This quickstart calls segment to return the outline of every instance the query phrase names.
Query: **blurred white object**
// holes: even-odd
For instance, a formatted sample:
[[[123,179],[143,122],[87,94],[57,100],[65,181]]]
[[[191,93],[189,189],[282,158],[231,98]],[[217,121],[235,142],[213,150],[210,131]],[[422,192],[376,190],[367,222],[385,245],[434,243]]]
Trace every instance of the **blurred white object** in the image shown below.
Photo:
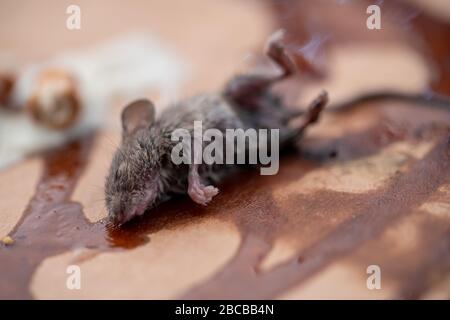
[[[76,89],[82,110],[74,125],[63,131],[57,131],[46,128],[35,123],[27,113],[12,113],[0,109],[0,169],[22,158],[28,154],[47,148],[56,146],[99,127],[104,123],[106,118],[105,113],[113,95],[119,95],[125,99],[135,99],[150,89],[158,91],[163,101],[175,99],[185,73],[185,66],[177,56],[158,41],[146,35],[129,35],[103,45],[78,52],[66,53],[46,63],[26,67],[18,76],[12,95],[13,104],[24,108],[32,94],[35,87],[38,75],[47,69],[57,69],[66,71],[76,79]]]

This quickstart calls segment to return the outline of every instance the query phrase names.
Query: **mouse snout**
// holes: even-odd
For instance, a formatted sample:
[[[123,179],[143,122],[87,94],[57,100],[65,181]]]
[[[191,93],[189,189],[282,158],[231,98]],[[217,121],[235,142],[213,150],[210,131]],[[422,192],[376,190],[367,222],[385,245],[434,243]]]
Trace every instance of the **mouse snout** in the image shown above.
[[[116,224],[120,225],[126,222],[126,208],[124,204],[124,203],[120,197],[113,197],[111,201],[109,206],[108,207],[108,213],[109,217],[114,224]]]
[[[147,190],[144,192],[134,194],[130,193],[126,193],[116,194],[108,198],[107,206],[109,218],[114,224],[121,225],[134,218],[134,217],[143,215],[149,206],[153,205],[155,201],[155,193],[151,190]]]
[[[123,196],[121,197],[117,197],[112,199],[109,212],[109,216],[114,224],[121,225],[132,219],[133,217],[138,216],[143,214],[147,206],[147,199],[143,199],[137,198],[139,199],[128,198]]]
[[[127,209],[119,210],[112,212],[112,214],[110,214],[110,218],[114,224],[119,225],[119,226],[127,222],[133,218],[136,214],[135,215],[135,211],[132,207],[131,209]]]
[[[112,221],[115,225],[121,225],[126,222],[126,216],[123,211],[120,211],[115,213],[111,215],[110,216],[110,217]]]

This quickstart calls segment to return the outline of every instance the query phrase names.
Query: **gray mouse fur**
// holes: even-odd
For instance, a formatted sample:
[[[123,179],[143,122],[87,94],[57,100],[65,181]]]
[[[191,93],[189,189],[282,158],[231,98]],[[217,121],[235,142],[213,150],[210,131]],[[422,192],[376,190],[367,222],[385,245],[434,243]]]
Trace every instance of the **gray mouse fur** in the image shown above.
[[[171,141],[171,134],[175,129],[182,128],[193,131],[194,120],[202,120],[204,129],[215,128],[223,132],[227,129],[248,128],[280,129],[280,146],[291,143],[302,134],[306,127],[315,122],[328,100],[326,92],[322,92],[311,104],[306,111],[293,110],[284,106],[281,98],[269,90],[272,84],[286,78],[295,72],[295,66],[286,53],[282,44],[283,32],[277,32],[267,42],[266,53],[280,68],[282,72],[276,75],[237,75],[229,81],[222,92],[217,94],[201,94],[175,104],[164,110],[158,119],[155,119],[153,103],[147,100],[139,100],[127,105],[122,114],[122,142],[113,158],[105,184],[105,199],[109,217],[117,224],[122,224],[152,208],[176,193],[187,193],[193,201],[206,206],[218,192],[218,188],[204,184],[219,180],[226,170],[226,165],[189,165],[185,164],[175,165],[170,159],[171,151],[177,142]],[[288,125],[291,119],[301,117],[302,123],[295,127]]]

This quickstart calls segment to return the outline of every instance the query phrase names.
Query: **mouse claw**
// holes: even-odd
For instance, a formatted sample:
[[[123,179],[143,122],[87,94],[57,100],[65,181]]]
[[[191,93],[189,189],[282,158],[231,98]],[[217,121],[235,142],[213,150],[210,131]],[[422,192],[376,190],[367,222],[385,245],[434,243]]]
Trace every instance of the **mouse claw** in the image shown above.
[[[216,187],[212,186],[208,186],[203,189],[205,197],[207,198],[207,202],[210,202],[214,196],[216,196],[219,192],[219,191]]]
[[[188,193],[191,199],[195,202],[204,206],[206,206],[212,199],[215,196],[219,193],[219,191],[216,187],[212,186],[205,186],[199,183],[195,183],[191,185],[190,185],[188,189]]]
[[[286,30],[282,28],[280,28],[271,34],[268,38],[266,42],[266,51],[269,51],[271,47],[277,46],[280,47],[282,46],[281,43],[285,37],[286,35]]]

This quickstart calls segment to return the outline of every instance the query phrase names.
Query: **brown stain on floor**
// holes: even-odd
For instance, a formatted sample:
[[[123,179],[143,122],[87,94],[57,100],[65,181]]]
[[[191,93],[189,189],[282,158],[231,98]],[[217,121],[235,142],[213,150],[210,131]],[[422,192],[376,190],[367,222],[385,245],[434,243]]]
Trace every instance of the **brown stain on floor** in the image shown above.
[[[35,194],[29,203],[20,220],[10,234],[15,241],[14,246],[4,246],[0,248],[0,258],[2,269],[0,276],[0,298],[6,299],[23,298],[31,298],[28,288],[32,275],[37,266],[46,258],[53,255],[59,254],[77,246],[89,246],[93,242],[106,244],[105,239],[96,232],[92,232],[93,228],[86,219],[79,203],[71,202],[70,198],[79,177],[82,173],[87,162],[92,142],[92,136],[70,144],[60,149],[48,152],[44,157],[43,173],[37,186]]]
[[[255,234],[246,234],[244,238],[239,251],[227,267],[220,271],[208,281],[188,291],[182,298],[191,299],[233,299],[266,299],[271,298],[295,285],[300,283],[321,270],[334,260],[350,253],[363,243],[377,237],[390,223],[411,212],[421,204],[436,191],[439,186],[450,181],[450,143],[448,136],[439,142],[427,156],[412,167],[408,173],[399,177],[389,186],[375,194],[366,195],[366,203],[363,208],[354,213],[354,218],[340,224],[326,236],[309,247],[299,252],[297,257],[260,275],[255,273],[254,266],[261,261],[262,255],[268,253],[267,246],[260,246],[267,240]],[[318,204],[321,200],[321,194],[312,196]],[[303,200],[295,199],[292,207]],[[334,201],[338,207],[340,202]]]
[[[440,129],[437,134],[434,126],[420,132],[428,131],[445,137],[425,158],[415,163],[405,175],[398,176],[385,189],[365,194],[349,194],[331,191],[322,191],[307,195],[292,195],[283,205],[272,199],[272,190],[299,179],[306,174],[326,163],[339,160],[339,154],[343,154],[344,161],[372,154],[394,142],[405,139],[417,139],[417,128],[411,128],[409,132],[396,135],[388,134],[389,139],[373,139],[386,129],[383,125],[377,129],[371,128],[335,139],[329,146],[327,141],[318,141],[308,150],[308,139],[301,152],[293,150],[282,156],[279,174],[265,177],[250,169],[234,174],[221,185],[221,194],[206,208],[195,205],[186,197],[179,197],[163,204],[122,228],[114,228],[104,221],[90,223],[84,216],[81,204],[70,201],[70,196],[88,160],[93,137],[73,143],[63,148],[49,152],[45,157],[43,175],[21,220],[10,234],[17,242],[12,246],[0,247],[0,257],[2,264],[0,295],[4,298],[31,298],[28,287],[33,273],[39,264],[46,258],[79,248],[95,249],[99,252],[130,249],[148,242],[152,234],[162,229],[175,229],[185,224],[194,224],[209,218],[223,219],[236,225],[241,234],[242,242],[234,258],[214,276],[185,293],[181,298],[270,298],[313,275],[336,259],[351,252],[363,243],[377,236],[389,223],[410,212],[424,201],[443,183],[449,181],[450,168],[448,138],[448,130]],[[272,248],[276,239],[282,235],[287,235],[310,245],[301,249],[293,260],[266,272],[260,272],[259,265]],[[330,157],[330,150],[338,150],[338,154]],[[354,146],[342,153],[342,146]]]
[[[261,177],[256,170],[247,170],[232,176],[221,185],[221,193],[208,208],[200,208],[184,196],[163,204],[122,228],[114,228],[105,221],[90,223],[84,216],[81,204],[71,201],[72,192],[89,159],[93,136],[86,138],[45,154],[42,176],[22,217],[10,235],[16,242],[11,246],[0,246],[0,298],[15,299],[32,298],[28,288],[34,272],[44,259],[78,248],[85,248],[103,251],[132,249],[151,240],[151,234],[165,228],[176,228],[185,224],[193,224],[212,217],[231,222],[237,226],[241,234],[242,242],[235,256],[213,276],[185,292],[179,298],[272,298],[316,274],[335,260],[348,255],[363,245],[380,236],[390,224],[414,213],[420,205],[432,196],[440,186],[450,182],[449,126],[431,124],[407,129],[400,127],[393,131],[381,122],[379,126],[329,140],[312,138],[305,139],[301,152],[292,151],[281,158],[280,173],[270,177]],[[377,153],[380,149],[398,141],[419,140],[432,138],[439,140],[431,151],[422,159],[411,163],[406,173],[397,175],[382,188],[365,194],[350,194],[326,191],[305,195],[290,196],[284,204],[272,199],[272,190],[296,180],[327,163],[338,160],[345,161]],[[445,272],[449,263],[449,234],[444,225],[440,235],[426,243],[427,253],[413,275],[415,280],[399,289],[399,297],[419,297],[429,287],[430,281]],[[260,262],[269,253],[278,237],[288,234],[294,241],[305,235],[306,230],[310,231],[309,240],[292,259],[264,272],[259,269]],[[426,35],[436,37],[432,43],[443,40],[435,34],[444,28],[448,33],[448,27],[431,23],[430,19],[422,18]],[[439,64],[448,63],[448,51],[431,46]],[[433,86],[448,95],[448,81],[442,75],[440,83]],[[336,212],[332,219],[322,212]],[[427,230],[434,230],[433,225],[427,225]]]

